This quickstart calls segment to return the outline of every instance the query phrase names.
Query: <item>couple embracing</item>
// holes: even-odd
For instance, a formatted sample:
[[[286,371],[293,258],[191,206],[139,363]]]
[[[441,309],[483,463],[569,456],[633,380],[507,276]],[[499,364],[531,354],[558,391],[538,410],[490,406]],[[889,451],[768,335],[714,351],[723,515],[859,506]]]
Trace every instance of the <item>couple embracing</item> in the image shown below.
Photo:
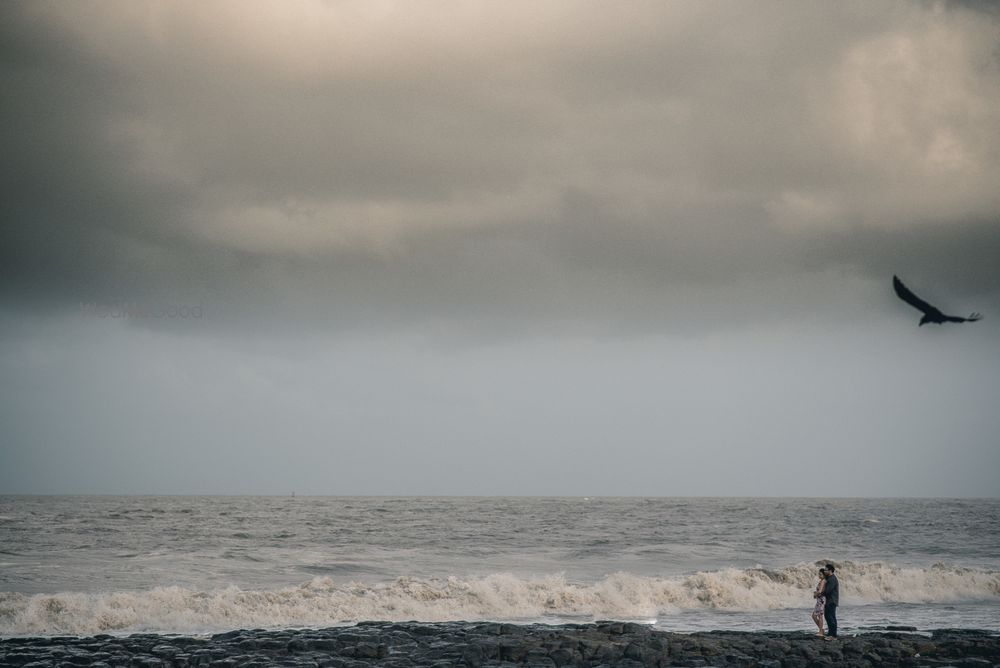
[[[839,601],[839,584],[833,564],[828,563],[819,571],[820,579],[814,592],[816,603],[812,614],[812,618],[819,630],[817,635],[831,641],[837,637],[837,623],[836,612]],[[824,618],[826,621],[828,634],[824,636],[823,623]]]

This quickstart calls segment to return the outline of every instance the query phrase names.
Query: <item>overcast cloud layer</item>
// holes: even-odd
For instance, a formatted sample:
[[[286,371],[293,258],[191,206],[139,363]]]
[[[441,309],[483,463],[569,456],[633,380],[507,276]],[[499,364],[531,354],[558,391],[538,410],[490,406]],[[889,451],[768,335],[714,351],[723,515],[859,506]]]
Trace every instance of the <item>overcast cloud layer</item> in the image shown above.
[[[6,3],[0,7],[0,105],[3,205],[0,227],[0,335],[5,425],[0,491],[286,491],[299,474],[276,466],[278,449],[306,469],[351,459],[353,471],[382,466],[385,476],[348,476],[337,487],[312,478],[308,490],[327,493],[660,493],[1000,494],[978,471],[997,466],[1000,310],[1000,14],[976,3],[331,2]],[[866,481],[802,484],[810,464],[782,464],[757,485],[704,472],[733,452],[751,463],[848,443],[866,453],[884,447]],[[469,462],[469,471],[520,439],[503,461],[537,452],[543,465],[529,473],[512,463],[504,484],[483,487],[432,474],[445,462]],[[982,323],[928,331],[888,288],[893,273],[951,313],[986,312]],[[148,471],[178,446],[219,459],[200,480]],[[199,318],[101,318],[80,304],[199,308]],[[946,482],[930,487],[943,464],[927,457],[908,462],[915,476],[890,476],[908,446],[928,455],[947,445],[962,456]],[[654,476],[635,486],[622,479],[644,461],[664,467],[687,461],[668,485]],[[627,455],[611,477],[597,452],[613,443]],[[84,479],[72,477],[66,459],[97,463]],[[843,414],[810,413],[809,391]],[[610,376],[621,382],[608,396],[587,384]],[[737,416],[757,413],[772,428],[755,431]],[[148,370],[156,357],[175,362],[167,376]],[[259,394],[245,395],[249,377],[261,382]],[[330,418],[333,396],[344,420]],[[406,457],[386,457],[407,442]]]

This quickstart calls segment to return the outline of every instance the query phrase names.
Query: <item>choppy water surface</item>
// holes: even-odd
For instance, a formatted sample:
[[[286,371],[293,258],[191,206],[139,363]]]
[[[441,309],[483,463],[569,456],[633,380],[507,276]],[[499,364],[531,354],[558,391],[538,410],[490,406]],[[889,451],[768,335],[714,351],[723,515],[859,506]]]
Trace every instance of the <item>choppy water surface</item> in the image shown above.
[[[831,560],[839,566],[843,593],[840,617],[846,629],[883,624],[905,624],[921,628],[968,627],[1000,629],[1000,500],[791,499],[180,497],[0,497],[0,633],[201,632],[240,627],[320,626],[373,619],[429,621],[471,619],[560,622],[610,618],[648,621],[672,629],[806,629],[817,562]]]

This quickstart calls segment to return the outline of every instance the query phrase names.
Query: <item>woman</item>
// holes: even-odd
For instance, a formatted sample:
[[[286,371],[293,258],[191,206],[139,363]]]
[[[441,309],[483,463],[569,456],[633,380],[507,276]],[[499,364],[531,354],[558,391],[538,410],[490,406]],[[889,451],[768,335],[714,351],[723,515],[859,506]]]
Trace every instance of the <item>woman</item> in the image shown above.
[[[824,637],[824,628],[823,630],[825,598],[822,594],[825,584],[826,574],[824,569],[819,569],[819,580],[814,592],[814,596],[816,600],[813,612],[810,615],[818,628],[817,636]]]

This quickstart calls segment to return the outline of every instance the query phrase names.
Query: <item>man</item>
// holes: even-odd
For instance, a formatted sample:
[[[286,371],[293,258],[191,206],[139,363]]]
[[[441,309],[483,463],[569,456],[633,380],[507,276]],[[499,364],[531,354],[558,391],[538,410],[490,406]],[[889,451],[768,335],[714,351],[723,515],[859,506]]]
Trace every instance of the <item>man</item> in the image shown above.
[[[827,563],[823,570],[825,571],[826,577],[825,583],[822,592],[818,592],[817,596],[825,596],[824,616],[828,629],[828,634],[825,639],[832,640],[837,637],[838,632],[837,625],[836,611],[839,603],[839,583],[835,573],[835,568],[833,564]]]

